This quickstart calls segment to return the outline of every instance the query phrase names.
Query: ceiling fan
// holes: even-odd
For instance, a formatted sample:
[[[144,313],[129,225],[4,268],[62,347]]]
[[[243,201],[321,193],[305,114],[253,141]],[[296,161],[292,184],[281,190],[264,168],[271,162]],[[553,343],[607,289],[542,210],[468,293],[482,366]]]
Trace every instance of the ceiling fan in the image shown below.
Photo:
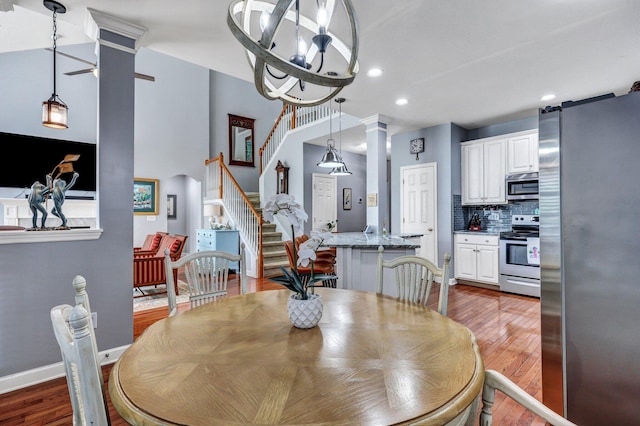
[[[65,53],[58,50],[57,49],[56,53],[63,56],[82,62],[91,66],[90,68],[63,73],[70,76],[88,73],[93,73],[97,72],[97,64],[91,62]],[[155,77],[148,75],[136,72],[134,74],[135,78],[141,79],[149,81],[155,81]],[[46,48],[46,50],[52,51],[52,48]]]

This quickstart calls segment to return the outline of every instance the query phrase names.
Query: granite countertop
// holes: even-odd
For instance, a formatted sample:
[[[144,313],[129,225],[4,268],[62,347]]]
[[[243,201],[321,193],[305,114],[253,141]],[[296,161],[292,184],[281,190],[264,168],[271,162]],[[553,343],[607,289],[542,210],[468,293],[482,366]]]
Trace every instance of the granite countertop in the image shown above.
[[[507,229],[500,229],[482,230],[478,231],[462,230],[457,230],[453,232],[456,234],[471,234],[492,235],[497,235],[499,236],[501,231],[508,231],[511,229],[509,228]]]
[[[328,239],[324,241],[323,246],[349,248],[375,248],[381,245],[385,248],[416,248],[420,247],[420,244],[416,244],[399,236],[390,235],[384,236],[376,234],[365,234],[361,232],[346,232],[344,233],[335,233]]]

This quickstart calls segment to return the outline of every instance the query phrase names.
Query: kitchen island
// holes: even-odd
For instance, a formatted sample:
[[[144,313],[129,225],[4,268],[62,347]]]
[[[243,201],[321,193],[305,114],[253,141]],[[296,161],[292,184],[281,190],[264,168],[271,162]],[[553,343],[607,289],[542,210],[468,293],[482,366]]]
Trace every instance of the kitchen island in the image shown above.
[[[349,232],[345,233],[334,233],[331,238],[324,241],[323,246],[336,247],[337,288],[366,291],[376,291],[378,247],[384,246],[384,259],[389,260],[406,255],[415,255],[416,249],[421,245],[405,236],[384,236],[376,234],[367,234],[360,232]],[[391,296],[397,296],[395,284],[387,284],[382,291]],[[385,270],[384,283],[393,283],[395,278],[392,270]]]

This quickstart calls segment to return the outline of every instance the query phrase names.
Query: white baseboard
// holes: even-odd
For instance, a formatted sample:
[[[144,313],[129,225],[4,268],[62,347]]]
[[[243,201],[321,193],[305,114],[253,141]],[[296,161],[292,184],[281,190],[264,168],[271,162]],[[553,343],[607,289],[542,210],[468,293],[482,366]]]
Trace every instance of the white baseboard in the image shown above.
[[[51,380],[57,378],[65,376],[64,366],[62,362],[57,363],[32,369],[6,376],[0,377],[0,394],[6,393]],[[127,345],[99,352],[98,357],[101,365],[105,365],[115,363],[124,352],[130,345]]]

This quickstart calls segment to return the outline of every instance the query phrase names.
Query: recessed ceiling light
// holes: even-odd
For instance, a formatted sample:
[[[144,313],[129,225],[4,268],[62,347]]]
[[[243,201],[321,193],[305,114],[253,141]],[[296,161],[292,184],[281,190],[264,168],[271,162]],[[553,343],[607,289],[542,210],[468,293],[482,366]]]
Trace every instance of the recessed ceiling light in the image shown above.
[[[371,77],[378,77],[382,75],[383,73],[381,69],[379,68],[371,68],[367,73],[368,76]]]
[[[556,98],[556,95],[554,94],[547,94],[543,96],[542,96],[540,100],[543,101],[549,101]]]
[[[395,103],[400,106],[409,104],[408,103],[408,100],[405,98],[398,98]]]

